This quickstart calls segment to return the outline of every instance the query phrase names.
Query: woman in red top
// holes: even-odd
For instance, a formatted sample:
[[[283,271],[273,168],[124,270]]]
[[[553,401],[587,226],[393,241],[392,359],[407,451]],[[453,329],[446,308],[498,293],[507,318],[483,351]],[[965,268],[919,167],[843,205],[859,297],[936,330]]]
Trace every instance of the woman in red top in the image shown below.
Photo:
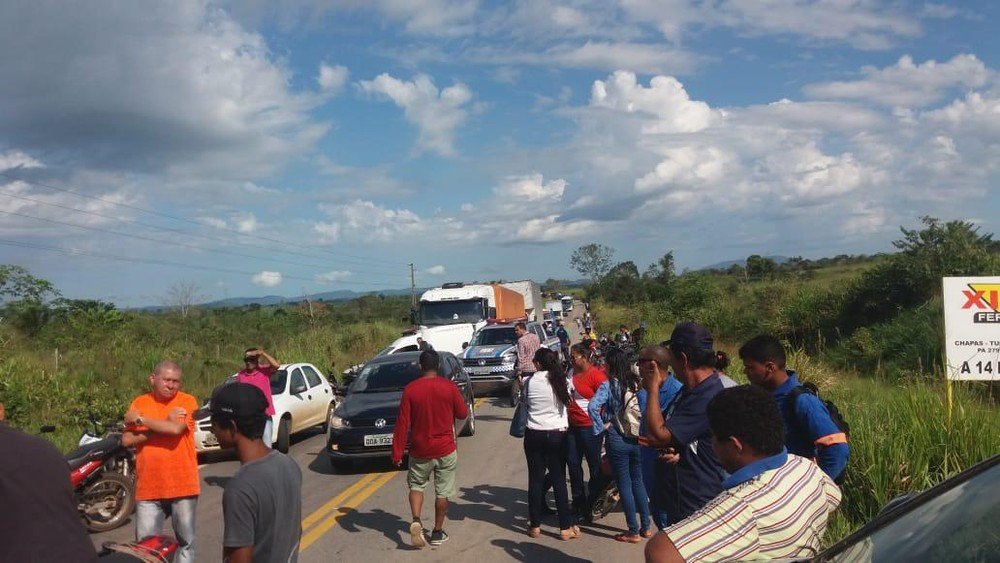
[[[585,344],[577,343],[570,348],[570,359],[573,369],[573,389],[569,409],[568,468],[570,480],[573,507],[576,513],[585,516],[589,513],[591,504],[595,496],[605,484],[605,478],[601,470],[601,444],[602,436],[593,434],[592,423],[587,412],[589,402],[601,384],[608,380],[606,375],[589,361],[590,352]],[[589,471],[588,488],[584,488],[582,460],[586,458]]]

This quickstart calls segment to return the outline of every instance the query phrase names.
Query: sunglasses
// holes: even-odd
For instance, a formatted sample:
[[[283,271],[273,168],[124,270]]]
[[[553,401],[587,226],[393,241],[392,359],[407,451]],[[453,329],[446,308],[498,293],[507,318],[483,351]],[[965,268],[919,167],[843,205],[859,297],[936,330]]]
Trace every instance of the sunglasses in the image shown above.
[[[244,362],[249,363],[257,363],[258,361],[259,360],[255,357],[248,356],[244,358]]]

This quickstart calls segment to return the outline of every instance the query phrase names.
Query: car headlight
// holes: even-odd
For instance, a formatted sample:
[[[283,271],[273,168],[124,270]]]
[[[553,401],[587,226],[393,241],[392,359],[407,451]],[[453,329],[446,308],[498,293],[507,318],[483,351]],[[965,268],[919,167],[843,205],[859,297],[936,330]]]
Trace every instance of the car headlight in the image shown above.
[[[330,428],[336,428],[340,429],[349,427],[349,421],[343,418],[331,413],[329,423]]]

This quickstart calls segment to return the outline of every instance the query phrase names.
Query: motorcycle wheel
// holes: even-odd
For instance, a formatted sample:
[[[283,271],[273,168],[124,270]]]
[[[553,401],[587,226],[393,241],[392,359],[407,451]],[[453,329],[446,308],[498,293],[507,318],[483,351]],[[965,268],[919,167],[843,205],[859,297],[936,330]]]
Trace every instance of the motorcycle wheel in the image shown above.
[[[606,516],[613,511],[620,501],[620,496],[616,484],[612,483],[604,488],[598,495],[591,507],[591,520],[596,521]]]
[[[78,511],[88,532],[101,532],[111,530],[122,526],[135,507],[134,482],[121,474],[108,472],[103,474],[96,480],[85,487],[78,497]]]

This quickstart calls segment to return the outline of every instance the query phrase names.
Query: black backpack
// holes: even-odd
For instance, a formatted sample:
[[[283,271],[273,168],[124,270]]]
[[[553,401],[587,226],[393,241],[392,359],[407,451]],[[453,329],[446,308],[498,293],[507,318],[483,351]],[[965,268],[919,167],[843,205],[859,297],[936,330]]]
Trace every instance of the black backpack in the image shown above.
[[[786,418],[791,421],[795,421],[795,407],[798,397],[804,393],[810,394],[817,397],[824,404],[828,411],[831,419],[838,429],[846,435],[849,440],[850,434],[850,426],[837,407],[832,401],[824,399],[820,397],[816,385],[810,382],[805,382],[790,391],[786,405]]]

